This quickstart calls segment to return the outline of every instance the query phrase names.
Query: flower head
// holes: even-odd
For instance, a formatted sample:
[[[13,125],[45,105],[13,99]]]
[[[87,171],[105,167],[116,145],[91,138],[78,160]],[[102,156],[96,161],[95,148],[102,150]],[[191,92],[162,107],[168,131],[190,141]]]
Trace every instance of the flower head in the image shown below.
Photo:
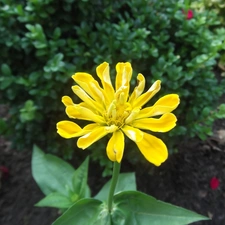
[[[189,20],[193,18],[194,16],[194,14],[192,10],[188,9],[187,11],[183,10],[183,14],[185,15],[187,20]]]
[[[215,190],[216,189],[219,187],[219,179],[216,177],[212,177],[210,181],[210,185],[211,189]]]
[[[107,145],[106,150],[109,160],[114,161],[121,162],[124,152],[125,136],[134,141],[146,159],[150,162],[158,166],[167,159],[168,155],[166,145],[158,138],[142,130],[157,132],[166,132],[175,127],[177,119],[175,115],[171,113],[179,104],[179,96],[175,94],[169,94],[161,98],[152,106],[144,108],[143,107],[160,89],[160,82],[158,79],[144,94],[145,83],[145,79],[143,75],[139,73],[137,77],[137,85],[130,95],[130,82],[132,75],[132,68],[130,62],[116,64],[116,72],[115,87],[112,85],[110,76],[108,63],[104,62],[97,67],[96,72],[101,82],[101,86],[89,73],[75,73],[72,77],[77,84],[72,87],[73,92],[83,101],[76,105],[69,96],[63,96],[62,101],[66,108],[66,113],[70,118],[75,119],[90,121],[90,123],[82,128],[76,123],[69,121],[61,121],[57,123],[57,131],[62,137],[67,138],[79,137],[77,144],[79,148],[85,149],[109,133],[111,136]]]

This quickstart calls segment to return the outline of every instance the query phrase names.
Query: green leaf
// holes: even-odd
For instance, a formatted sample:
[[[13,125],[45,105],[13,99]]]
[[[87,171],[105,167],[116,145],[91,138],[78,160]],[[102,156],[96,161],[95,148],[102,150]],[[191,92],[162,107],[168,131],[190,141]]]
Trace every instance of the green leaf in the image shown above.
[[[12,73],[10,67],[9,68],[8,64],[3,63],[1,66],[1,71],[3,75],[5,75],[10,76]]]
[[[2,118],[0,118],[0,134],[4,134],[7,130],[7,122]]]
[[[75,170],[72,166],[63,160],[57,157],[50,154],[46,154],[42,151],[36,146],[33,147],[32,164],[32,174],[35,180],[44,194],[47,195],[53,192],[58,192],[62,194],[66,194],[64,193],[67,192],[68,186],[71,190],[72,188],[72,178]]]
[[[134,191],[126,191],[118,194],[114,196],[114,210],[112,213],[112,219],[113,225],[150,225],[148,224],[155,225],[185,225],[194,222],[202,220],[208,220],[208,218],[191,211],[160,201],[159,201],[152,197],[140,192]]]
[[[121,173],[119,176],[118,181],[115,192],[116,193],[123,191],[132,190],[136,190],[136,184],[135,173]],[[111,179],[103,186],[103,187],[99,192],[94,198],[102,201],[106,201],[108,197],[109,189],[110,189]]]
[[[77,202],[70,208],[60,217],[51,225],[111,225],[110,218],[110,216],[107,210],[106,205],[100,201],[95,199],[83,199]]]
[[[2,76],[4,77],[0,77],[0,90],[2,90],[6,89],[11,86],[14,81],[13,77],[8,76],[10,77],[6,77]]]
[[[36,202],[35,206],[42,207],[49,207],[62,208],[66,208],[66,209],[72,206],[73,204],[73,203],[68,197],[57,192],[55,192],[48,195],[37,203]]]
[[[80,165],[80,167],[75,170],[72,180],[73,184],[73,189],[75,193],[77,193],[80,198],[81,198],[85,197],[87,188],[88,188],[87,183],[88,173],[89,157],[87,157],[84,162]]]
[[[220,106],[219,104],[218,111],[217,113],[216,111],[216,117],[220,119],[221,119],[225,118],[225,104],[221,104]]]

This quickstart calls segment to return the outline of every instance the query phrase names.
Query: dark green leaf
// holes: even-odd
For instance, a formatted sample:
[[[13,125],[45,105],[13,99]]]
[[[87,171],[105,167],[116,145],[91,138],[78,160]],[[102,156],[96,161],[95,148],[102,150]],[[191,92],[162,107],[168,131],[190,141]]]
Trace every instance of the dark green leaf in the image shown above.
[[[134,191],[126,191],[118,194],[114,196],[114,209],[112,213],[112,217],[113,225],[174,225],[185,225],[197,221],[204,220],[208,220],[208,218],[191,211],[166,203],[159,201],[152,197],[140,192]]]
[[[66,208],[66,209],[70,207],[73,203],[68,197],[57,192],[55,192],[48,195],[37,203],[36,202],[35,206],[42,207],[49,207],[62,208]]]
[[[95,199],[83,199],[77,202],[70,208],[60,217],[51,225],[111,225],[110,219],[110,215],[109,215],[107,210],[106,209],[106,205],[100,201]]]
[[[35,180],[44,194],[47,195],[53,192],[58,192],[62,194],[62,195],[66,193],[67,193],[67,188],[72,189],[72,178],[75,170],[72,166],[63,160],[53,155],[47,154],[46,154],[42,151],[36,146],[33,147],[32,164],[32,174]]]
[[[85,197],[90,197],[88,196],[84,196],[86,195],[87,183],[88,173],[89,157],[87,157],[83,163],[78,167],[74,173],[73,178],[73,191],[78,194],[78,195],[80,198]]]

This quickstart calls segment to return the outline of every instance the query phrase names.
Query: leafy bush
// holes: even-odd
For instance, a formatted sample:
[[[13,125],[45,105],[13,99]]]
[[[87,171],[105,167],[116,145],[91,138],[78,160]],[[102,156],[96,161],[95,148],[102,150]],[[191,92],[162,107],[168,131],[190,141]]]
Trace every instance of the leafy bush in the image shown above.
[[[225,27],[225,5],[224,0],[212,0],[214,1],[208,0],[196,0],[198,1],[194,1],[192,4],[195,9],[200,11],[204,10],[208,10],[213,11],[218,15],[219,26]],[[224,77],[225,75],[225,50],[221,51],[221,55],[218,61],[219,61],[218,64],[219,68],[223,71],[221,75]],[[218,28],[216,23],[214,28]]]
[[[187,20],[186,15],[187,8],[182,1],[169,0],[165,1],[152,0],[142,1],[108,1],[81,1],[67,0],[63,1],[45,0],[34,0],[24,1],[2,0],[0,11],[0,20],[1,74],[0,78],[1,102],[10,106],[10,118],[7,122],[8,129],[7,133],[18,149],[27,148],[36,143],[42,147],[57,151],[62,143],[65,156],[75,145],[74,141],[65,143],[56,133],[55,126],[56,122],[66,118],[63,106],[60,102],[62,95],[72,95],[71,87],[72,83],[71,75],[78,71],[86,71],[93,74],[97,65],[105,61],[110,63],[112,70],[118,61],[132,61],[133,68],[147,77],[148,86],[157,79],[162,80],[162,89],[160,94],[177,93],[181,96],[181,105],[176,113],[179,119],[179,124],[171,135],[175,137],[182,135],[188,137],[197,135],[204,139],[211,131],[212,122],[203,126],[210,115],[223,91],[222,85],[218,85],[218,82],[213,71],[218,53],[224,46],[224,40],[225,30],[221,28],[211,32],[210,27],[219,23],[215,13],[206,10],[202,12],[194,12],[193,18]]]

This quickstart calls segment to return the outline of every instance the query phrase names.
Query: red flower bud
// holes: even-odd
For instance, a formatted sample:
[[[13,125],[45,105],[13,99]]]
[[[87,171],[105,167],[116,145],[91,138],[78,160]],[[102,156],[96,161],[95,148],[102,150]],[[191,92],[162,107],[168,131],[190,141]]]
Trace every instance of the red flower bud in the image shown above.
[[[219,184],[219,182],[218,178],[215,177],[211,178],[210,183],[211,190],[212,188],[213,190],[218,188]]]
[[[188,11],[183,10],[183,14],[186,15],[186,19],[189,20],[193,18],[194,16],[194,15],[193,11],[189,9]]]

